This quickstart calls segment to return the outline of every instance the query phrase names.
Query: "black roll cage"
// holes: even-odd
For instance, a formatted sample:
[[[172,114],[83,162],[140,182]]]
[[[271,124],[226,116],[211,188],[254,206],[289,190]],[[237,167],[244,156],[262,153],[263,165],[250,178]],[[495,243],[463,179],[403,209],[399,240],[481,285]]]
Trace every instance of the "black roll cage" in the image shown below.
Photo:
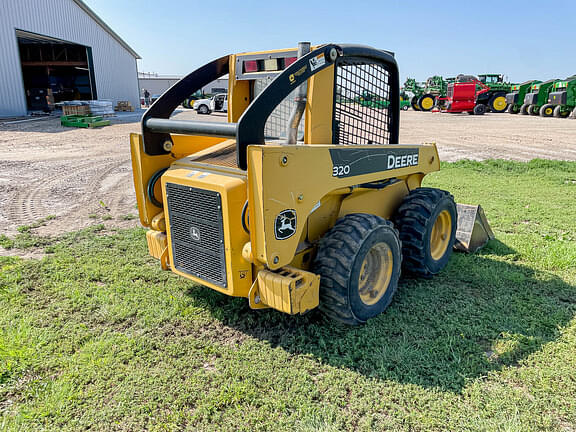
[[[184,99],[211,82],[229,73],[229,56],[218,58],[191,73],[175,84],[156,100],[144,114],[141,122],[144,150],[149,155],[160,155],[169,153],[170,146],[165,145],[166,141],[172,142],[170,133],[236,138],[238,168],[247,170],[247,145],[263,145],[265,141],[264,129],[267,119],[276,107],[296,88],[312,76],[333,64],[337,57],[361,57],[373,62],[386,64],[389,75],[390,97],[389,113],[390,117],[389,144],[397,144],[399,132],[399,77],[397,64],[392,53],[361,45],[329,44],[321,46],[298,59],[279,74],[248,106],[237,123],[219,123],[177,120],[170,120],[170,115]],[[325,57],[324,65],[317,66],[312,70],[310,60],[321,55]]]

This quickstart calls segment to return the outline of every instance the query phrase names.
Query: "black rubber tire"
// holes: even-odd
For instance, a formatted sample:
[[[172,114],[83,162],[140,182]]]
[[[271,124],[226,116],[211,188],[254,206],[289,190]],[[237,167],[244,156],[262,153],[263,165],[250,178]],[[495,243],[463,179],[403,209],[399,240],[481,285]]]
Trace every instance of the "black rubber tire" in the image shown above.
[[[447,264],[452,253],[457,227],[457,211],[453,196],[448,191],[432,188],[418,188],[413,190],[405,197],[397,211],[394,220],[402,242],[403,266],[403,272],[417,276],[429,278],[439,273]],[[443,210],[448,210],[452,220],[450,237],[447,248],[442,257],[435,261],[431,254],[430,240],[432,233],[432,229],[438,216]]]
[[[527,113],[530,115],[537,116],[539,113],[539,107],[536,105],[532,104],[530,105],[529,105],[527,109]]]
[[[474,112],[472,111],[468,111],[466,112],[470,115],[474,115]]]
[[[474,115],[484,115],[487,109],[486,105],[482,104],[478,104],[474,107],[473,111]]]
[[[419,110],[426,112],[431,111],[434,107],[436,104],[436,99],[433,95],[429,94],[423,94],[418,100],[418,104]],[[429,108],[424,108],[423,105],[423,101],[428,98],[432,99],[432,106]]]
[[[403,111],[407,111],[409,108],[409,106],[407,105],[405,105],[401,108]]]
[[[203,104],[199,106],[197,110],[198,113],[201,114],[205,115],[210,114],[211,111],[210,110],[208,106],[204,104]]]
[[[388,307],[397,288],[402,263],[401,245],[398,233],[391,222],[374,215],[360,213],[347,215],[338,221],[332,229],[321,239],[313,267],[315,273],[321,275],[320,288],[320,310],[333,319],[349,325],[359,325],[380,314]],[[393,267],[389,283],[383,296],[374,305],[367,305],[361,300],[358,288],[358,279],[364,258],[373,245],[381,242],[386,243],[390,248],[393,258]]]
[[[566,118],[570,115],[570,111],[562,111],[562,106],[556,106],[554,109],[553,116],[557,118]]]
[[[413,110],[417,111],[421,110],[420,109],[418,105],[418,97],[414,96],[411,99],[411,105]]]
[[[553,105],[551,104],[546,104],[542,106],[539,111],[539,115],[542,117],[552,117],[554,112]]]
[[[529,105],[528,104],[524,104],[522,105],[521,105],[519,113],[522,115],[527,115],[528,113],[528,109]]]
[[[497,109],[494,107],[494,103],[495,99],[499,97],[504,97],[505,99],[506,93],[504,92],[497,92],[492,95],[488,103],[488,107],[489,107],[491,112],[496,113],[502,113],[506,111],[508,107],[508,105],[503,109]]]
[[[515,104],[509,104],[507,111],[508,113],[513,114],[517,114],[520,112],[520,108]]]

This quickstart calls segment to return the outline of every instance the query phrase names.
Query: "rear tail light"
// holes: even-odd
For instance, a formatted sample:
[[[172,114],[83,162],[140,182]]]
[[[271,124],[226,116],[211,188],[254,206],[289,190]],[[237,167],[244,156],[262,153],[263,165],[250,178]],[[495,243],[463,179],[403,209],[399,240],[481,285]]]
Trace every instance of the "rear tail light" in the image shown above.
[[[244,72],[258,72],[258,64],[257,60],[250,60],[244,62]]]

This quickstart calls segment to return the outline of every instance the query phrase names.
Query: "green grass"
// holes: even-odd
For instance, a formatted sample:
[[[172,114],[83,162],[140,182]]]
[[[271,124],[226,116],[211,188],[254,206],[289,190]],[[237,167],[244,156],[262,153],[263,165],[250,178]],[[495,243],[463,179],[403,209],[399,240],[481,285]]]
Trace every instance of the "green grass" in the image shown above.
[[[0,257],[0,430],[139,430],[283,430],[310,431],[373,430],[572,431],[576,429],[576,187],[576,163],[536,161],[527,164],[493,161],[445,164],[442,171],[427,177],[426,185],[451,190],[459,202],[482,204],[498,238],[476,255],[455,254],[445,272],[431,280],[404,280],[388,312],[359,328],[350,328],[334,324],[316,312],[297,318],[270,311],[250,311],[245,300],[230,298],[160,270],[158,262],[148,257],[143,229],[105,232],[103,225],[48,241],[48,256],[39,261]]]
[[[23,225],[17,228],[18,234],[12,239],[5,235],[0,235],[0,246],[6,249],[27,249],[36,248],[48,245],[52,242],[52,239],[48,237],[41,237],[34,234],[33,230],[44,225],[49,221],[54,219],[57,216],[50,215],[30,225]]]

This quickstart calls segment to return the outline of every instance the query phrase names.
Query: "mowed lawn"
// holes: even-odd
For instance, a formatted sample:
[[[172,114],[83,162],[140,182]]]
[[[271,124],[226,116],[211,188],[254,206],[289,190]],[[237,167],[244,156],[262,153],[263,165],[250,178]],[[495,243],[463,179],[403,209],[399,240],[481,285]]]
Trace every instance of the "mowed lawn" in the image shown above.
[[[294,431],[395,430],[576,431],[576,163],[535,160],[529,163],[498,161],[445,163],[441,172],[428,176],[424,184],[450,190],[458,202],[482,204],[498,239],[475,255],[454,254],[447,269],[433,280],[403,280],[389,311],[363,326],[354,328],[338,325],[316,312],[294,318],[274,311],[250,311],[246,300],[227,297],[166,272],[147,253],[144,230],[111,231],[101,226],[55,239],[38,239],[32,229],[23,228],[17,239],[2,239],[3,244],[24,247],[39,243],[48,254],[41,260],[0,257],[0,431],[68,431],[287,430]]]

